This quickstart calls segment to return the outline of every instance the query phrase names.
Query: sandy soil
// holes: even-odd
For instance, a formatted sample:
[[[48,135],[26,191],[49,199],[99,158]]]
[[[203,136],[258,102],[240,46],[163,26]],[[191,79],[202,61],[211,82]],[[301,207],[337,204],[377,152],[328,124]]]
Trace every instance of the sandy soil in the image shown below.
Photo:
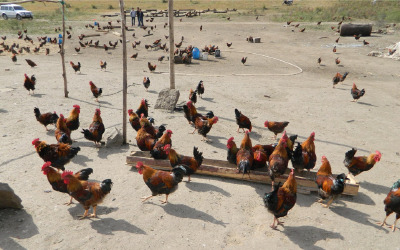
[[[398,178],[395,174],[399,159],[399,153],[396,147],[399,109],[398,62],[384,58],[367,57],[367,53],[373,50],[385,51],[385,47],[398,42],[398,35],[376,35],[365,38],[371,45],[366,46],[350,37],[341,37],[336,55],[332,51],[337,35],[332,32],[308,29],[303,34],[293,27],[286,27],[281,23],[270,23],[249,18],[226,20],[205,18],[176,21],[176,40],[184,36],[183,46],[191,45],[201,47],[214,43],[222,49],[222,59],[210,57],[208,61],[196,61],[191,65],[176,65],[176,85],[182,95],[178,103],[186,102],[190,88],[194,88],[201,79],[205,85],[205,97],[197,102],[199,112],[213,111],[220,119],[209,134],[212,143],[201,142],[201,135],[188,135],[194,129],[187,124],[182,112],[168,112],[150,109],[150,115],[156,119],[156,125],[164,124],[173,131],[173,143],[178,153],[191,154],[193,146],[198,146],[206,158],[226,160],[226,140],[233,135],[239,142],[243,135],[236,132],[234,108],[238,108],[251,119],[254,128],[251,137],[254,143],[272,143],[271,134],[263,126],[264,120],[289,121],[288,134],[299,134],[299,141],[305,140],[311,132],[315,132],[317,157],[327,156],[335,173],[347,172],[343,165],[344,153],[352,147],[357,147],[363,155],[379,149],[382,153],[382,160],[370,171],[357,176],[361,186],[357,197],[341,197],[329,210],[314,202],[317,194],[306,195],[298,194],[297,204],[284,219],[285,226],[276,231],[268,227],[274,217],[264,208],[262,198],[270,189],[269,185],[194,175],[191,183],[182,182],[176,192],[170,196],[168,205],[161,205],[157,197],[142,205],[139,198],[150,194],[140,175],[124,162],[131,150],[137,150],[134,130],[128,127],[129,145],[111,149],[103,147],[98,150],[77,131],[72,134],[81,151],[66,168],[75,171],[85,167],[93,168],[92,180],[100,181],[110,177],[114,183],[113,189],[98,209],[99,218],[79,221],[76,217],[85,211],[80,204],[65,206],[68,196],[54,191],[40,171],[42,163],[30,142],[37,137],[55,144],[54,127],[48,133],[35,119],[32,108],[39,107],[42,112],[54,111],[67,115],[74,104],[81,105],[81,129],[89,126],[95,109],[100,107],[106,128],[122,128],[122,83],[121,44],[109,54],[101,49],[85,48],[77,55],[73,48],[78,46],[77,34],[94,33],[84,29],[84,23],[74,23],[74,36],[66,44],[66,61],[82,62],[82,74],[75,74],[67,63],[69,98],[64,98],[59,54],[57,46],[51,46],[51,55],[23,53],[15,66],[11,61],[9,53],[0,54],[1,87],[0,128],[1,144],[0,181],[8,183],[23,200],[24,210],[0,210],[0,246],[4,249],[207,249],[259,249],[268,246],[272,249],[375,249],[385,246],[390,249],[398,247],[398,235],[374,224],[385,217],[383,201],[390,187]],[[168,62],[158,63],[157,58],[167,53],[160,51],[145,51],[144,46],[161,37],[164,44],[168,30],[162,28],[165,18],[155,20],[157,27],[153,36],[141,37],[148,32],[135,28],[136,38],[132,39],[132,32],[128,32],[128,54],[139,53],[138,60],[128,58],[128,108],[136,109],[141,99],[146,98],[153,107],[159,91],[169,86],[168,73]],[[37,75],[37,87],[35,95],[29,96],[23,85],[23,73]],[[360,88],[366,88],[366,95],[357,103],[351,103],[350,89],[353,82]],[[350,73],[343,85],[333,90],[331,80],[337,71]],[[88,84],[90,80],[103,89],[99,104],[94,101]],[[116,36],[109,34],[99,36],[100,44],[117,41]],[[262,37],[262,44],[250,44],[244,40],[249,35]],[[145,75],[151,78],[150,91],[146,93],[141,81]],[[158,64],[156,73],[150,74],[147,67],[147,61]],[[108,61],[107,72],[100,72],[99,60]],[[24,62],[28,58],[35,61],[39,67],[31,68]],[[16,41],[16,34],[9,34],[5,44]],[[135,50],[130,45],[135,40],[142,44]],[[239,60],[244,56],[248,57],[245,67]],[[342,61],[338,67],[334,62],[336,56]],[[317,65],[317,57],[322,57],[322,66]],[[234,42],[229,50],[225,42]],[[394,219],[393,215],[388,220],[390,225]]]

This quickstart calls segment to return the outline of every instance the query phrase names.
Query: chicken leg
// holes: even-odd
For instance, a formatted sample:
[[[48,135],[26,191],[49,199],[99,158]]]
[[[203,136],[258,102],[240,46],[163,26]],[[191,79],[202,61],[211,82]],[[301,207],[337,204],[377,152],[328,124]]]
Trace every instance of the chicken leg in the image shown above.
[[[387,226],[392,229],[393,232],[395,232],[397,228],[396,229],[396,224],[399,219],[400,219],[400,215],[398,214],[396,214],[396,219],[393,225],[391,226]]]
[[[73,204],[72,199],[73,199],[71,195],[70,200],[70,201],[66,203],[63,204],[68,206],[70,206],[68,205]]]
[[[384,222],[374,222],[380,226],[386,226],[386,224],[387,226],[386,221],[390,214],[388,215],[387,215],[383,221]]]
[[[142,200],[143,198],[142,203],[151,198],[155,196],[153,195],[146,197],[141,197]]]
[[[164,204],[168,203],[167,198],[168,200],[168,194],[166,194],[166,199],[164,200],[160,200],[162,204]]]
[[[85,213],[82,215],[78,215],[79,218],[80,216],[79,220],[81,220],[87,217],[88,217],[88,210],[90,209],[85,210]]]
[[[321,205],[325,208],[329,208],[330,204],[333,202],[334,198],[331,198],[327,204],[323,204]]]

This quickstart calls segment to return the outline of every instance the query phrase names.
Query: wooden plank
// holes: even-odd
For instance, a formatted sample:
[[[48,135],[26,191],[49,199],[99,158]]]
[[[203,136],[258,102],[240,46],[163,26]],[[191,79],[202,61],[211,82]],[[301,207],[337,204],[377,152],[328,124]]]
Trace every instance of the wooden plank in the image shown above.
[[[107,15],[99,15],[104,18],[105,17],[115,17],[119,15],[117,14],[111,14]]]
[[[100,36],[100,34],[96,33],[97,34],[92,34],[84,35],[84,38],[89,37]]]
[[[271,180],[267,172],[267,167],[251,171],[250,175],[237,174],[236,166],[226,161],[208,159],[204,159],[202,164],[196,173],[198,174],[244,180],[260,183],[271,184]],[[168,160],[156,160],[150,157],[149,152],[133,151],[129,157],[128,155],[125,164],[135,166],[141,160],[145,165],[149,165],[157,169],[169,171],[172,169]],[[316,171],[311,171],[308,176],[305,171],[299,174],[295,172],[298,187],[306,193],[309,191],[319,191],[315,182]],[[343,195],[357,195],[359,187],[358,183],[351,180],[346,185]],[[287,169],[284,175],[276,178],[275,182],[278,183],[279,181],[284,182],[286,181],[291,169]]]

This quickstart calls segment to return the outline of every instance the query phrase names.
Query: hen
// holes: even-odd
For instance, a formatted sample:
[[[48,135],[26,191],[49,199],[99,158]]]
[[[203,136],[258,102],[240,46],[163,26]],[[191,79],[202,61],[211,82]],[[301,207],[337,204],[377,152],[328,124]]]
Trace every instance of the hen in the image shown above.
[[[80,110],[80,106],[78,105],[73,105],[73,109],[71,111],[69,115],[66,119],[66,125],[71,132],[76,130],[79,128],[80,124],[79,118]]]
[[[369,155],[368,157],[366,156],[355,156],[357,150],[356,148],[352,148],[352,149],[347,152],[346,152],[344,161],[343,162],[346,168],[348,168],[349,172],[349,176],[347,177],[354,179],[350,174],[350,173],[354,176],[356,176],[365,171],[368,171],[373,168],[375,164],[381,160],[381,153],[378,151]]]
[[[89,82],[91,91],[93,95],[96,99],[95,98],[96,102],[98,102],[98,98],[102,93],[102,88],[97,88],[95,84],[91,81]]]
[[[151,156],[155,159],[167,159],[167,154],[164,149],[165,146],[168,145],[172,145],[171,135],[173,134],[171,130],[167,130],[165,134],[162,135],[160,139],[156,142],[153,148],[150,152]]]
[[[208,118],[204,119],[201,117],[196,117],[195,122],[195,128],[192,134],[197,130],[198,130],[198,134],[201,134],[203,137],[202,141],[210,142],[209,141],[207,138],[207,135],[211,129],[214,123],[215,125],[218,121],[218,117],[216,116],[212,117],[214,118]]]
[[[98,142],[100,147],[101,145],[101,143],[100,142],[102,138],[103,133],[105,132],[105,128],[100,115],[101,115],[100,109],[96,109],[95,113],[94,114],[92,122],[89,127],[89,129],[83,129],[82,134],[83,132],[84,136],[86,139],[94,142],[96,147],[98,147]]]
[[[193,148],[193,157],[184,156],[179,154],[173,149],[172,150],[171,145],[167,144],[164,148],[165,153],[168,155],[169,160],[172,167],[175,167],[179,165],[183,166],[186,170],[185,175],[188,175],[188,181],[189,183],[191,179],[191,175],[194,174],[201,165],[203,160],[204,159],[202,155],[203,153],[198,151],[198,148],[196,147]]]
[[[274,133],[274,140],[276,139],[277,135],[277,134],[282,133],[285,129],[287,125],[288,127],[289,122],[275,122],[265,121],[264,123],[264,127],[269,128],[267,129]]]
[[[32,94],[34,94],[35,87],[36,81],[36,79],[34,75],[32,75],[30,79],[27,75],[28,74],[24,74],[25,77],[24,82],[24,86],[29,92],[29,96],[30,94],[30,90],[32,90]]]
[[[353,101],[351,102],[357,102],[359,98],[360,98],[365,94],[365,90],[364,89],[360,90],[357,87],[355,83],[354,82],[351,90],[351,94],[353,98]]]
[[[42,158],[45,162],[51,162],[51,166],[52,166],[63,171],[65,170],[64,166],[69,163],[72,158],[75,157],[80,150],[80,147],[73,147],[67,144],[62,143],[56,144],[48,144],[44,141],[39,141],[41,139],[37,138],[32,141],[32,145],[34,145],[35,149],[41,159]]]
[[[235,109],[235,112],[236,122],[239,127],[238,127],[237,131],[238,133],[240,128],[245,132],[244,128],[248,129],[250,133],[252,129],[252,125],[250,119],[246,116],[242,114],[239,110]]]
[[[44,175],[46,175],[49,182],[53,189],[53,190],[58,191],[64,193],[68,193],[67,186],[64,182],[61,177],[61,174],[53,168],[49,166],[51,166],[51,162],[46,162],[42,167],[41,171],[42,171]],[[94,172],[92,168],[87,168],[79,171],[74,174],[75,177],[80,180],[88,180],[89,175]],[[70,201],[66,203],[65,204],[65,205],[69,205],[73,203],[72,201],[72,197],[71,195]]]
[[[250,174],[250,170],[253,164],[254,154],[252,150],[252,143],[248,131],[246,131],[243,139],[241,142],[239,150],[237,153],[236,158],[236,162],[238,173],[243,173],[243,177],[245,173]]]
[[[149,77],[145,78],[147,77],[144,77],[143,82],[144,87],[145,87],[147,93],[149,86],[150,88],[150,81]]]
[[[264,197],[264,201],[265,207],[267,207],[269,212],[274,215],[274,220],[270,227],[276,229],[278,225],[284,224],[278,220],[279,218],[287,215],[289,210],[293,208],[296,202],[297,196],[297,184],[295,178],[293,168],[288,178],[282,187],[280,182],[276,185],[272,192],[266,193]],[[277,225],[274,224],[277,223]]]
[[[58,120],[57,121],[57,127],[55,131],[55,135],[57,142],[62,143],[72,144],[72,141],[70,137],[70,131],[66,125],[65,119],[63,115],[61,113],[60,116]]]
[[[377,224],[381,224],[379,225],[382,226],[386,225],[386,220],[393,212],[396,213],[396,218],[394,223],[391,227],[391,228],[394,233],[397,228],[396,229],[396,224],[398,220],[400,217],[400,180],[397,180],[392,186],[387,196],[384,201],[385,207],[386,216],[383,222],[382,223],[378,222]]]
[[[77,65],[76,65],[71,61],[70,60],[70,65],[71,65],[75,73],[79,71],[81,74],[81,69],[80,71],[81,65],[79,61]]]
[[[186,173],[186,169],[180,165],[172,169],[172,172],[168,172],[154,169],[149,166],[145,165],[141,162],[138,162],[136,166],[139,174],[143,175],[143,179],[146,185],[148,186],[152,193],[152,195],[147,197],[142,197],[143,202],[153,197],[158,195],[165,194],[167,198],[161,203],[163,204],[168,202],[168,195],[176,191],[178,187],[178,185],[183,179],[184,174]]]
[[[45,126],[47,132],[48,131],[47,126],[47,125],[52,124],[56,125],[58,118],[59,118],[56,112],[52,113],[50,112],[42,114],[40,112],[39,108],[36,108],[35,106],[34,110],[35,116],[37,121],[43,125]]]
[[[275,177],[279,176],[285,173],[286,170],[288,166],[288,154],[286,148],[287,146],[286,131],[285,131],[277,146],[275,148],[272,154],[270,155],[269,160],[269,174],[272,181],[272,188],[274,188],[274,183]]]
[[[329,207],[333,200],[337,198],[344,191],[345,185],[345,181],[347,180],[346,175],[342,173],[335,178],[332,175],[331,167],[329,162],[325,156],[322,156],[322,164],[316,175],[316,181],[318,188],[319,196],[322,198],[317,202],[321,202],[329,197],[330,199],[327,204],[322,204],[324,208],[329,208]]]
[[[72,171],[65,171],[61,176],[67,186],[68,193],[84,207],[85,211],[84,215],[79,216],[81,220],[86,217],[97,217],[96,212],[98,204],[102,203],[102,202],[106,195],[110,193],[113,184],[111,179],[107,179],[100,183],[84,181],[80,180],[74,176]],[[93,214],[89,215],[88,211],[92,205],[93,209]]]
[[[317,156],[316,158],[315,150],[315,146],[314,142],[315,138],[315,134],[314,132],[301,144],[301,146],[299,142],[291,158],[292,162],[293,168],[298,170],[299,174],[304,168],[308,171],[308,175],[310,173],[310,169],[312,169],[315,167]]]
[[[141,128],[140,121],[140,120],[137,114],[131,109],[128,110],[129,118],[129,122],[134,130],[137,131]]]
[[[200,98],[202,98],[202,94],[203,96],[205,90],[204,85],[202,79],[198,84],[196,89],[197,93],[198,94]]]

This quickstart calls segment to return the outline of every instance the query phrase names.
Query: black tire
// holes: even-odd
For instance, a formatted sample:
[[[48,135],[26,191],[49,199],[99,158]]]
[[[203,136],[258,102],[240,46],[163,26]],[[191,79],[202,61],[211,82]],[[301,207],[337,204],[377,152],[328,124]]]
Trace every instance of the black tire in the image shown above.
[[[5,14],[2,15],[2,16],[4,20],[7,20],[8,18],[9,17]]]
[[[17,21],[18,20],[22,20],[22,18],[18,13],[16,16]]]

